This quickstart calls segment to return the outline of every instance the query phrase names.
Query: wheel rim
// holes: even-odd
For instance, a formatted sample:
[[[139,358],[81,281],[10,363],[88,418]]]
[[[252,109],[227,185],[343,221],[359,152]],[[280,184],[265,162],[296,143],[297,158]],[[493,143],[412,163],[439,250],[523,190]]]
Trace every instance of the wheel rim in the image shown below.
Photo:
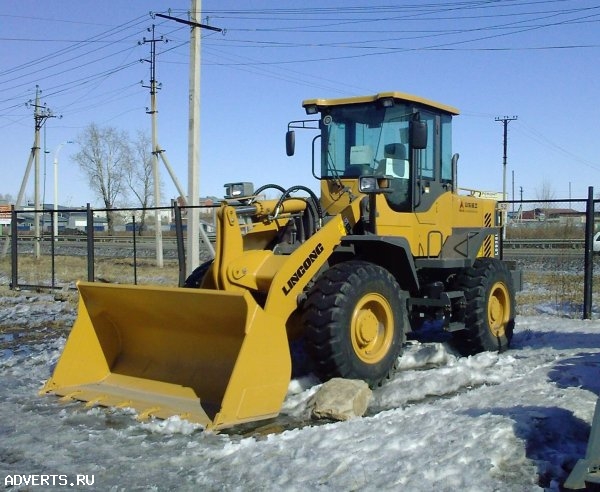
[[[508,289],[505,284],[501,282],[497,282],[493,286],[490,292],[490,296],[488,302],[488,307],[487,311],[488,315],[488,325],[490,330],[494,337],[500,337],[505,336],[505,327],[509,320],[510,310],[510,306]]]
[[[387,300],[379,294],[367,294],[360,299],[353,312],[351,326],[351,335],[352,345],[355,353],[364,363],[375,364],[382,360],[387,354],[392,343],[394,330],[392,310]]]

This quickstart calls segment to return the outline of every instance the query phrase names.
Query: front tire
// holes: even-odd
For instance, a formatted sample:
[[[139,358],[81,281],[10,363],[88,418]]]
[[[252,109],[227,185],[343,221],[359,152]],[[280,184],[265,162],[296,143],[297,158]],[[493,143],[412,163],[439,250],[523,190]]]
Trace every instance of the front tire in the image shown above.
[[[406,310],[398,283],[388,271],[376,265],[361,261],[348,261],[334,266],[323,274],[316,282],[308,294],[303,310],[303,324],[306,330],[307,349],[314,363],[314,370],[323,381],[336,377],[364,380],[372,387],[382,384],[394,369],[402,347],[404,327],[403,322]]]
[[[515,296],[510,272],[503,262],[492,258],[480,258],[475,261],[473,266],[464,270],[458,277],[458,288],[464,292],[466,301],[466,306],[464,318],[466,330],[454,332],[454,344],[461,354],[470,355],[484,351],[505,351],[509,346],[514,332],[515,302]]]
[[[185,288],[200,288],[204,280],[204,278],[210,269],[214,261],[215,260],[210,260],[205,262],[196,268],[186,279],[183,286]]]

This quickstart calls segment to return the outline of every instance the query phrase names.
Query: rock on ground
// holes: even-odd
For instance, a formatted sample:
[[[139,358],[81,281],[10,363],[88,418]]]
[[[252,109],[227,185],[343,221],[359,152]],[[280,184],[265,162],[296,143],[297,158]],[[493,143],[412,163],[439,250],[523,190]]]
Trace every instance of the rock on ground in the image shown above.
[[[312,418],[319,419],[325,418],[344,421],[356,417],[364,416],[372,396],[372,391],[364,381],[358,380],[351,380],[339,378],[335,378],[323,384],[308,403],[308,407],[311,413]]]

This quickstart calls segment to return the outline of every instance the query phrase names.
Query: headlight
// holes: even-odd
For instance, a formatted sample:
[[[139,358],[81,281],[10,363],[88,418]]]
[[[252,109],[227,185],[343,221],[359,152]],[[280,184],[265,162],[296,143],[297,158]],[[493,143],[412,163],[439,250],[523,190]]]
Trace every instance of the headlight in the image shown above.
[[[361,176],[359,179],[359,191],[364,194],[377,193],[384,193],[390,191],[389,188],[390,184],[389,177],[385,176]]]
[[[225,189],[225,199],[239,199],[252,196],[254,192],[254,188],[253,183],[249,182],[240,182],[238,183],[228,183],[224,185]]]

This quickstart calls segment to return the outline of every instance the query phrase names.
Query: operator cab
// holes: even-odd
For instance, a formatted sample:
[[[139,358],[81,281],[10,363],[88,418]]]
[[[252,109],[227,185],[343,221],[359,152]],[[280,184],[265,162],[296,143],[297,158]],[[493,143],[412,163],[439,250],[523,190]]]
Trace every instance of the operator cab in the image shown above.
[[[389,178],[389,189],[384,198],[393,210],[403,212],[428,210],[441,193],[455,189],[455,168],[457,156],[453,158],[451,145],[452,139],[452,116],[458,114],[458,109],[406,94],[395,92],[387,92],[371,96],[327,100],[323,99],[306,100],[302,103],[308,115],[320,113],[319,119],[321,164],[319,172],[312,171],[318,179],[337,182],[356,179],[361,176],[385,176]]]

